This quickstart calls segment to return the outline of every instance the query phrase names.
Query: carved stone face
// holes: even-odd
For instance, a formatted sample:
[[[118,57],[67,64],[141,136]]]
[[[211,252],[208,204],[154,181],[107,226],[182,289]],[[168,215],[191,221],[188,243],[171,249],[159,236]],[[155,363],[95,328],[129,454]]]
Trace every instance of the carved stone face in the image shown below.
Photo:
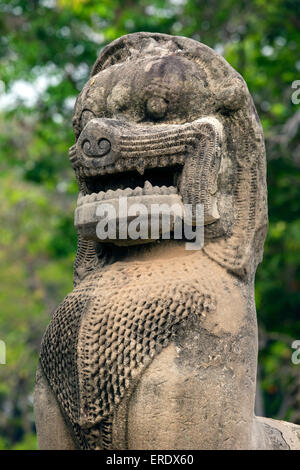
[[[81,236],[87,239],[95,239],[96,210],[101,204],[109,202],[116,206],[119,198],[126,196],[130,205],[140,201],[148,207],[153,203],[203,204],[206,241],[206,249],[223,264],[245,265],[245,255],[249,260],[250,250],[246,247],[253,242],[253,234],[267,222],[265,208],[257,211],[258,205],[265,206],[263,134],[252,101],[244,81],[223,59],[207,47],[188,39],[148,33],[136,33],[119,39],[106,48],[99,57],[92,71],[92,75],[76,101],[73,123],[77,142],[70,150],[70,160],[75,170],[80,189],[75,218],[75,224]],[[216,243],[231,241],[230,250]]]

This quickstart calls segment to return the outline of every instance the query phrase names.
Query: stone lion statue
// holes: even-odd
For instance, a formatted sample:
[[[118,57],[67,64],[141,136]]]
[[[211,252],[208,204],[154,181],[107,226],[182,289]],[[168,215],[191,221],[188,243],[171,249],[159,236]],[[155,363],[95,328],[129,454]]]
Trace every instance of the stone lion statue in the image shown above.
[[[74,267],[74,290],[63,301],[54,313],[42,341],[35,391],[35,416],[40,449],[289,449],[300,447],[300,426],[254,416],[257,361],[257,327],[254,294],[255,269],[261,260],[267,228],[266,164],[263,131],[245,81],[223,58],[210,48],[191,39],[155,33],[134,33],[120,38],[104,48],[92,69],[90,77],[76,101],[73,120],[76,143],[70,148],[70,159],[80,190],[75,215],[75,223],[78,233],[78,249]],[[141,202],[147,207],[156,202],[202,205],[204,213],[204,243],[201,249],[186,249],[185,239],[146,238],[133,240],[110,237],[100,240],[97,235],[97,210],[108,202],[115,206],[122,197],[131,206]],[[116,222],[121,224],[121,215],[116,213]]]

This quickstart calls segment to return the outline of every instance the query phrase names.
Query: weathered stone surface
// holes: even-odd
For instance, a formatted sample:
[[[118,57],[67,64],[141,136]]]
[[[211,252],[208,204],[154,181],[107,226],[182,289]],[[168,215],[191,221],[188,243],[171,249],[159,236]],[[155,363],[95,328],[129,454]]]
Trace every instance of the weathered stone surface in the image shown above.
[[[254,416],[257,351],[257,327],[253,287],[256,267],[261,260],[267,225],[267,202],[265,174],[265,153],[262,129],[244,79],[222,58],[204,45],[190,39],[152,33],[137,33],[119,38],[104,49],[93,67],[90,78],[77,99],[73,120],[76,142],[70,149],[70,158],[80,189],[75,218],[78,235],[78,250],[74,268],[74,289],[56,310],[43,338],[35,394],[36,423],[41,448],[127,449],[287,449],[300,447],[299,426]],[[185,251],[185,240],[119,240],[109,239],[102,244],[96,236],[97,208],[108,202],[116,206],[121,197],[128,197],[129,206],[141,201],[147,208],[156,201],[204,206],[205,242],[202,250]]]

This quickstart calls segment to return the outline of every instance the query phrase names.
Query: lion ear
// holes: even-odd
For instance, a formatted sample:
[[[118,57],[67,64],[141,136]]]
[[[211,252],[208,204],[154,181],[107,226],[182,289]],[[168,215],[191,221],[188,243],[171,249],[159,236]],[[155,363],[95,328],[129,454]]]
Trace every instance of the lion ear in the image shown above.
[[[257,265],[262,260],[263,247],[268,225],[267,206],[266,165],[265,151],[262,128],[251,106],[244,105],[241,109],[225,118],[224,126],[227,136],[227,158],[231,161],[230,190],[230,203],[223,202],[220,208],[221,219],[227,209],[232,214],[230,231],[225,229],[225,234],[220,239],[210,240],[205,244],[203,249],[209,256],[220,264],[241,277],[252,276],[255,272]],[[228,188],[224,188],[222,198],[225,202],[228,192]],[[247,100],[251,103],[250,93]],[[229,213],[227,215],[230,221]]]

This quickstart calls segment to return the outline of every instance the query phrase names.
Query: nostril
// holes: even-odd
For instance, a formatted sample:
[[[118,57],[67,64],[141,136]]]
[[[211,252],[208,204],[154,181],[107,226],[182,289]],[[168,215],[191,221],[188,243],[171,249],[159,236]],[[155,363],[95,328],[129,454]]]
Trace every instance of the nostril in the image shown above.
[[[120,143],[121,127],[120,125],[116,125],[114,121],[107,119],[100,119],[96,118],[90,120],[82,131],[78,139],[76,146],[80,161],[85,168],[90,168],[94,170],[101,167],[106,167],[114,164],[120,156]]]
[[[106,155],[110,152],[111,146],[111,144],[109,140],[105,138],[102,138],[98,140],[97,145],[93,145],[89,139],[84,139],[82,143],[82,149],[87,156],[92,157],[102,157]]]
[[[107,154],[110,150],[111,148],[111,144],[109,140],[104,138],[103,138],[98,141],[98,147],[100,151],[100,152],[99,156],[103,156]]]

